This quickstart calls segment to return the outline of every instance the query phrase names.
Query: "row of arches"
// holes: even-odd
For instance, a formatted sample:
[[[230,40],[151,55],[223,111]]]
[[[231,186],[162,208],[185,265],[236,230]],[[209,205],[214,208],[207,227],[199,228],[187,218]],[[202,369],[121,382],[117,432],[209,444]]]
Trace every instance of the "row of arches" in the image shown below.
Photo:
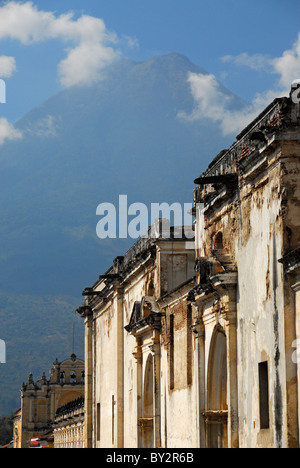
[[[80,382],[77,377],[77,373],[75,371],[71,371],[69,375],[67,375],[65,371],[61,371],[59,375],[59,380],[61,385],[63,385],[67,383],[74,384],[79,383],[84,384],[85,377],[85,373],[83,370],[80,374]]]

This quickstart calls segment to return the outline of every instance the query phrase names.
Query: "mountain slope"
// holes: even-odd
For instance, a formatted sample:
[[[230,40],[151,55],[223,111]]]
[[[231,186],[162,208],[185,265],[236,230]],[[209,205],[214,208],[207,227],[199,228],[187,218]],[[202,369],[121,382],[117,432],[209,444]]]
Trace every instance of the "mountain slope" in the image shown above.
[[[128,203],[177,202],[187,203],[192,201],[193,180],[216,154],[231,143],[231,138],[223,138],[217,125],[209,121],[185,122],[177,118],[178,112],[192,113],[194,104],[187,79],[189,73],[207,73],[181,55],[170,54],[141,63],[121,61],[108,68],[106,77],[98,85],[87,88],[74,88],[61,92],[24,116],[16,125],[24,134],[23,140],[8,143],[1,148],[0,157],[0,215],[0,291],[16,303],[16,311],[0,303],[1,330],[0,337],[14,343],[14,351],[6,368],[15,378],[13,392],[17,391],[21,383],[15,370],[19,366],[20,347],[26,347],[25,329],[18,331],[18,318],[28,311],[32,302],[38,315],[39,301],[52,296],[56,307],[42,307],[41,315],[50,310],[48,321],[50,329],[66,311],[66,304],[61,308],[56,297],[69,296],[70,310],[76,301],[81,302],[81,291],[96,280],[98,275],[107,269],[114,257],[123,253],[135,241],[131,240],[99,240],[96,235],[96,207],[103,202],[117,203],[120,194],[128,194]],[[50,365],[55,357],[51,348],[48,353],[40,345],[38,329],[28,322],[28,336],[36,346],[31,348],[32,362],[49,360]],[[245,103],[220,85],[220,92],[230,96],[233,108],[241,108]],[[69,351],[63,343],[57,354]],[[26,364],[26,372],[30,370],[30,358]],[[65,329],[64,336],[71,331]],[[0,385],[1,400],[3,392]]]
[[[0,158],[1,168],[1,217],[0,239],[3,250],[0,260],[0,267],[7,272],[0,282],[0,288],[17,290],[23,293],[64,294],[68,291],[75,295],[83,285],[82,281],[93,281],[96,273],[111,262],[110,252],[102,259],[103,249],[95,234],[97,219],[95,214],[98,204],[104,202],[116,202],[119,194],[127,194],[130,202],[191,202],[194,176],[203,169],[212,156],[231,141],[222,137],[217,127],[210,122],[186,123],[176,117],[179,111],[192,112],[193,102],[187,81],[188,71],[205,72],[175,53],[143,63],[121,62],[110,69],[107,79],[96,87],[81,89],[76,88],[62,92],[31,112],[18,122],[17,127],[24,131],[23,140],[3,146]],[[237,106],[242,103],[233,96],[233,102]],[[77,276],[73,273],[80,268],[81,274]],[[20,275],[20,266],[26,274]]]

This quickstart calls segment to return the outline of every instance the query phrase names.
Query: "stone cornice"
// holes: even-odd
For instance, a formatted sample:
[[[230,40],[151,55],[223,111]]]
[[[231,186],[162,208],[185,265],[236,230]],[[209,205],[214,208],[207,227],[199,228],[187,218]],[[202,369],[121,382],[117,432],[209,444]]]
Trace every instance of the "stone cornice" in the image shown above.
[[[286,273],[291,273],[295,272],[300,269],[300,248],[298,248],[285,255],[282,259],[279,260],[279,263],[283,264],[284,269]]]

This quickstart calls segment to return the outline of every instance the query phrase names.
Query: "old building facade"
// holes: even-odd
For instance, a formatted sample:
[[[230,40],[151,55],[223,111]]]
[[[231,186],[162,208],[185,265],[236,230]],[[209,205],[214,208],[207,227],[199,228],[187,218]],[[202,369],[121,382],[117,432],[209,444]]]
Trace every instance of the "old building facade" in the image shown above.
[[[299,447],[297,364],[292,358],[296,337],[299,310],[295,309],[295,292],[297,288],[297,278],[289,278],[288,270],[283,268],[282,259],[299,247],[300,235],[300,144],[299,105],[286,98],[276,100],[247,128],[238,136],[237,140],[229,150],[220,153],[205,173],[196,180],[195,201],[199,209],[196,245],[197,285],[192,294],[192,301],[195,311],[198,337],[199,355],[200,420],[202,446],[233,447]]]
[[[92,287],[85,290],[86,302],[77,310],[85,320],[86,368],[85,407],[85,447],[191,447],[214,448],[299,447],[300,412],[299,383],[300,374],[297,349],[300,321],[300,106],[290,98],[280,98],[271,103],[238,137],[230,149],[221,152],[202,175],[195,180],[194,201],[195,229],[195,250],[189,248],[184,237],[175,238],[174,231],[168,238],[161,234],[155,239],[140,239],[124,257],[116,257],[113,265]]]
[[[193,353],[190,347],[192,330],[187,326],[191,320],[190,311],[187,306],[187,296],[193,285],[194,269],[194,251],[186,249],[186,240],[181,234],[177,238],[173,228],[169,237],[159,236],[155,238],[141,239],[122,257],[116,258],[112,267],[99,280],[93,287],[85,290],[86,304],[77,311],[85,318],[86,340],[86,383],[85,400],[87,447],[156,447],[164,445],[168,437],[174,438],[174,444],[187,439],[187,444],[195,443],[182,425],[183,421],[178,421],[167,429],[167,420],[173,414],[167,403],[174,394],[173,406],[180,404],[183,409],[194,399],[190,393],[189,370]],[[169,315],[176,312],[176,316],[171,333]],[[174,365],[174,353],[181,356],[175,369]],[[169,366],[173,369],[171,381],[168,372]],[[174,348],[174,340],[178,340],[175,353]],[[183,391],[179,396],[174,390]],[[178,330],[178,334],[174,333],[175,326]]]
[[[71,357],[61,362],[56,359],[50,372],[50,378],[47,380],[45,372],[40,380],[34,381],[32,374],[30,374],[26,383],[23,383],[21,391],[21,408],[16,415],[14,422],[14,448],[28,448],[28,441],[33,438],[43,438],[44,435],[52,431],[52,426],[55,419],[57,409],[71,401],[79,398],[84,395],[84,376],[85,366],[84,361],[77,358],[73,353]]]

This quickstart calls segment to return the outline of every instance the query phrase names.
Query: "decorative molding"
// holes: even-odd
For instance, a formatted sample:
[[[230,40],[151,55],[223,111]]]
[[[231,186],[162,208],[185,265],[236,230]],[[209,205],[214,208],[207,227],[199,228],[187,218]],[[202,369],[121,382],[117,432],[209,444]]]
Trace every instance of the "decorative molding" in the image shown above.
[[[298,248],[289,253],[285,255],[282,259],[278,260],[283,266],[286,273],[292,273],[296,271],[296,270],[300,270],[300,248]]]

